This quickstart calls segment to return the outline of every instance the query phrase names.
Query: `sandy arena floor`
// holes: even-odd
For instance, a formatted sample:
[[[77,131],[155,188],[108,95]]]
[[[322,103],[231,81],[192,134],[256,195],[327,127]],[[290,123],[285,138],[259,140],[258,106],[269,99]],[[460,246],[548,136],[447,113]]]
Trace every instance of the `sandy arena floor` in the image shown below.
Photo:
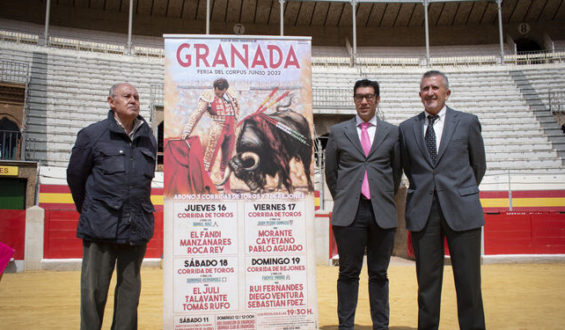
[[[545,264],[483,264],[483,295],[487,327],[491,329],[563,329],[565,325],[565,263]],[[79,271],[61,272],[43,271],[41,272],[7,273],[0,280],[0,330],[24,329],[79,329]],[[396,259],[389,268],[391,313],[390,328],[397,330],[417,329],[417,289],[414,265],[410,262]],[[142,268],[143,287],[140,305],[139,329],[162,329],[162,270],[158,268]],[[336,291],[337,267],[319,266],[317,270],[318,300],[320,329],[337,329],[336,304]],[[445,266],[444,283],[440,329],[457,329],[456,302],[451,267]],[[360,294],[356,320],[356,329],[369,330],[371,326],[367,294],[367,278],[365,270],[361,282]],[[109,294],[104,329],[110,328],[113,293],[112,288]]]

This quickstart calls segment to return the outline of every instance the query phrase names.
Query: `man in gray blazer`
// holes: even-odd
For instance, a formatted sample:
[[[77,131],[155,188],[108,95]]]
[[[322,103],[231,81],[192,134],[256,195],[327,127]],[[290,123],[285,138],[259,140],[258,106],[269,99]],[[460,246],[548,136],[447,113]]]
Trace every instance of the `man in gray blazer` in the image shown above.
[[[444,104],[451,94],[447,77],[440,71],[429,71],[424,74],[421,81],[419,95],[426,111],[403,122],[399,126],[403,168],[410,182],[406,203],[406,228],[411,231],[415,255],[418,284],[418,302],[419,308],[418,329],[439,329],[441,294],[444,263],[444,238],[447,240],[456,287],[459,323],[461,329],[485,329],[481,289],[480,265],[481,253],[481,228],[484,224],[484,217],[479,198],[479,185],[486,171],[486,161],[480,123],[476,116],[451,109]]]
[[[376,117],[376,108],[380,100],[378,82],[364,79],[356,82],[354,88],[354,98],[357,114],[353,119],[332,126],[326,149],[326,164],[325,171],[327,184],[334,200],[334,204],[331,222],[339,253],[339,275],[337,283],[339,329],[353,329],[358,296],[359,276],[362,268],[364,255],[366,250],[369,279],[369,294],[371,314],[374,329],[388,329],[389,319],[389,287],[387,271],[392,251],[397,218],[394,199],[401,177],[400,157],[398,128]]]

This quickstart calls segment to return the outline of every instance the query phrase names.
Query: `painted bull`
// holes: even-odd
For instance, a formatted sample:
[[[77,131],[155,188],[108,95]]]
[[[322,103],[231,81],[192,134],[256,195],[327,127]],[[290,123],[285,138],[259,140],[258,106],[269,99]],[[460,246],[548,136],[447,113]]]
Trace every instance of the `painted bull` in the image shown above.
[[[304,116],[289,109],[269,114],[259,113],[244,119],[236,144],[236,153],[229,162],[229,168],[237,178],[245,182],[253,193],[261,193],[265,191],[266,175],[274,177],[278,174],[279,180],[279,189],[282,183],[291,194],[295,189],[290,177],[290,162],[293,158],[302,162],[307,180],[309,192],[314,190],[310,173],[310,168],[312,157],[312,140],[309,125]],[[230,176],[228,172],[226,179]]]

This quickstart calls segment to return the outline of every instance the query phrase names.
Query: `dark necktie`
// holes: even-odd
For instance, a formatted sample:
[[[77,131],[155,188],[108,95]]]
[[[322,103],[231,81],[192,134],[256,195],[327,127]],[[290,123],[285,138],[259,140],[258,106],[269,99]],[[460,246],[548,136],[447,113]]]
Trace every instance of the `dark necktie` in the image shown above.
[[[436,162],[437,155],[436,142],[436,137],[435,132],[433,127],[434,121],[440,118],[436,115],[432,116],[431,115],[427,117],[428,119],[428,124],[425,135],[425,140],[427,148],[430,154],[431,158],[434,163]]]

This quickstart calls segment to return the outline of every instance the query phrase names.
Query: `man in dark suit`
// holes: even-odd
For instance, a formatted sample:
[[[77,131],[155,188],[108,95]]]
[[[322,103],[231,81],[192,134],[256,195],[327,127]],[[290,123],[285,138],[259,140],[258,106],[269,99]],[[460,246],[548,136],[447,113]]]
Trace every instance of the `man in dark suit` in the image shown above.
[[[339,275],[337,283],[339,329],[353,329],[358,295],[359,277],[362,268],[364,255],[366,250],[369,279],[369,291],[371,315],[374,329],[388,329],[389,317],[389,287],[387,271],[392,251],[397,218],[394,197],[400,181],[401,172],[398,128],[377,118],[376,110],[379,100],[379,86],[377,82],[364,79],[356,82],[354,88],[354,100],[357,113],[356,117],[332,127],[326,149],[326,163],[325,172],[328,187],[334,200],[334,204],[331,222],[339,253]]]
[[[423,74],[419,92],[425,111],[399,124],[403,168],[410,182],[406,202],[406,228],[411,231],[415,255],[418,284],[418,302],[419,308],[418,329],[439,329],[441,294],[444,263],[444,239],[447,239],[456,287],[460,329],[485,329],[481,289],[480,263],[481,257],[481,228],[484,224],[484,217],[479,198],[479,185],[486,171],[485,153],[479,120],[476,116],[451,109],[444,104],[451,93],[446,75],[438,71],[430,71]]]

